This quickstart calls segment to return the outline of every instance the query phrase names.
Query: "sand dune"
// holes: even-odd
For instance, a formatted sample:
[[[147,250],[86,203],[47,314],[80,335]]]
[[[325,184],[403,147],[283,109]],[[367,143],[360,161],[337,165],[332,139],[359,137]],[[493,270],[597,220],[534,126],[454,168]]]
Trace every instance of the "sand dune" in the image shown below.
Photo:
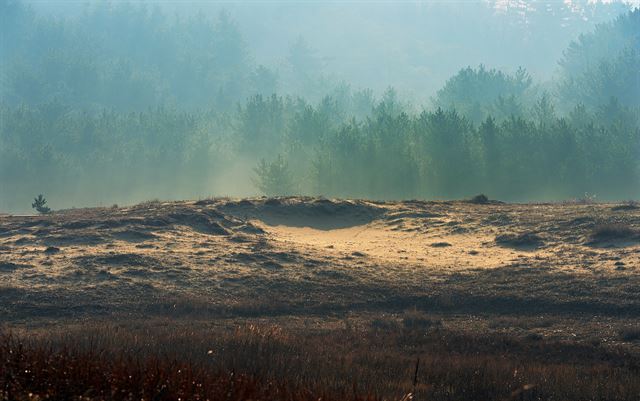
[[[640,211],[627,205],[603,204],[475,204],[467,202],[378,202],[297,197],[270,199],[216,199],[187,202],[150,202],[130,207],[68,210],[45,216],[0,216],[0,308],[6,322],[26,322],[106,316],[143,316],[187,313],[204,316],[261,316],[392,311],[418,306],[448,313],[471,313],[487,311],[498,313],[595,313],[614,316],[640,316],[640,235]],[[597,231],[606,225],[627,228],[628,232],[599,237]]]

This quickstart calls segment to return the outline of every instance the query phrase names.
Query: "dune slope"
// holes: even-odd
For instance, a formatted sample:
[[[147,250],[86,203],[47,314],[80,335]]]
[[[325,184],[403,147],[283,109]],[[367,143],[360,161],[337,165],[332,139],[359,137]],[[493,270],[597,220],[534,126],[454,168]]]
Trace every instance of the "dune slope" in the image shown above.
[[[6,321],[34,321],[39,319],[180,314],[211,316],[263,316],[335,314],[361,312],[397,311],[415,307],[446,313],[591,314],[614,316],[640,316],[640,235],[640,210],[631,205],[597,204],[475,204],[468,202],[379,202],[294,197],[271,199],[216,199],[187,202],[150,202],[130,207],[68,210],[45,216],[0,216],[0,309]]]

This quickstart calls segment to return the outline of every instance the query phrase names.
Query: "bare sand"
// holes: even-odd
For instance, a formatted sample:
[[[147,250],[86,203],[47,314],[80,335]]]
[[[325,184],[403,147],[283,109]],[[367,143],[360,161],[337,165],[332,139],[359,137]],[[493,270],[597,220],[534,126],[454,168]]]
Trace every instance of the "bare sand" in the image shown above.
[[[640,209],[629,204],[475,204],[468,202],[381,202],[292,197],[288,198],[220,199],[177,202],[149,202],[129,207],[67,210],[44,216],[0,216],[0,315],[6,325],[32,325],[100,319],[143,319],[160,316],[184,316],[194,319],[294,319],[303,317],[336,318],[340,316],[394,314],[414,308],[464,321],[464,327],[486,326],[491,319],[500,318],[553,316],[570,326],[562,335],[582,330],[589,335],[605,333],[640,318]],[[628,227],[630,233],[597,237],[597,230],[607,225]]]

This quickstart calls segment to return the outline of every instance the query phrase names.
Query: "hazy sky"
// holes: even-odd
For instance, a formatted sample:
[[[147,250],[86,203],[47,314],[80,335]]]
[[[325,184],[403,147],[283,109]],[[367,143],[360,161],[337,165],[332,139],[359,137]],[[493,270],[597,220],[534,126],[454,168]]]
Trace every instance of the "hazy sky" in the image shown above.
[[[169,16],[200,13],[214,17],[222,10],[226,10],[238,25],[255,61],[277,70],[286,69],[287,56],[292,43],[302,36],[315,52],[324,74],[334,82],[345,81],[356,87],[369,87],[379,92],[392,85],[404,95],[421,102],[427,101],[448,78],[462,68],[482,64],[511,72],[522,65],[541,83],[553,77],[559,59],[567,45],[581,33],[590,30],[594,24],[612,19],[622,8],[597,8],[585,1],[533,1],[499,0],[494,1],[345,1],[134,1],[129,3],[160,6]],[[39,13],[60,16],[77,16],[93,2],[81,1],[35,1],[30,2]],[[116,5],[125,2],[111,1]]]

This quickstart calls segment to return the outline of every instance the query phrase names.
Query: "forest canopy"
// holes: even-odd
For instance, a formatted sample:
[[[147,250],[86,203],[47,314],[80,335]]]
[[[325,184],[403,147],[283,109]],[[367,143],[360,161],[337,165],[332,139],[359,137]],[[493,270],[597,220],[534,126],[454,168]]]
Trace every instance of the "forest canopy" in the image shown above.
[[[353,57],[326,57],[303,34],[291,34],[279,62],[260,56],[266,48],[255,40],[256,28],[243,26],[246,8],[175,14],[158,6],[123,3],[93,3],[74,15],[55,15],[21,1],[0,0],[0,211],[26,211],[33,197],[44,192],[53,208],[139,201],[154,198],[194,198],[218,195],[279,195],[300,194],[381,199],[426,199],[465,198],[481,192],[508,201],[564,200],[595,196],[600,200],[640,198],[640,10],[619,4],[574,3],[582,9],[565,10],[550,2],[553,12],[529,11],[526,25],[511,8],[501,9],[488,3],[471,3],[461,19],[479,10],[509,33],[534,31],[521,45],[531,50],[543,49],[551,31],[567,40],[564,48],[556,50],[557,58],[523,64],[517,42],[503,44],[516,62],[506,63],[490,51],[485,61],[471,55],[464,63],[464,49],[475,47],[461,38],[442,39],[462,42],[437,49],[432,31],[418,32],[414,53],[398,55],[406,65],[423,65],[422,73],[407,73],[407,80],[371,79],[368,71],[391,71],[388,66],[359,63],[363,75],[349,74]],[[442,54],[444,67],[429,70],[420,54],[426,47],[428,43],[433,54]],[[447,10],[443,5],[431,5],[417,13],[428,21],[440,20]],[[498,33],[484,27],[486,47],[497,46]],[[404,16],[409,6],[405,4],[396,11]],[[445,58],[454,52],[458,65]],[[406,88],[426,88],[419,94]],[[263,24],[272,20],[268,9]]]

